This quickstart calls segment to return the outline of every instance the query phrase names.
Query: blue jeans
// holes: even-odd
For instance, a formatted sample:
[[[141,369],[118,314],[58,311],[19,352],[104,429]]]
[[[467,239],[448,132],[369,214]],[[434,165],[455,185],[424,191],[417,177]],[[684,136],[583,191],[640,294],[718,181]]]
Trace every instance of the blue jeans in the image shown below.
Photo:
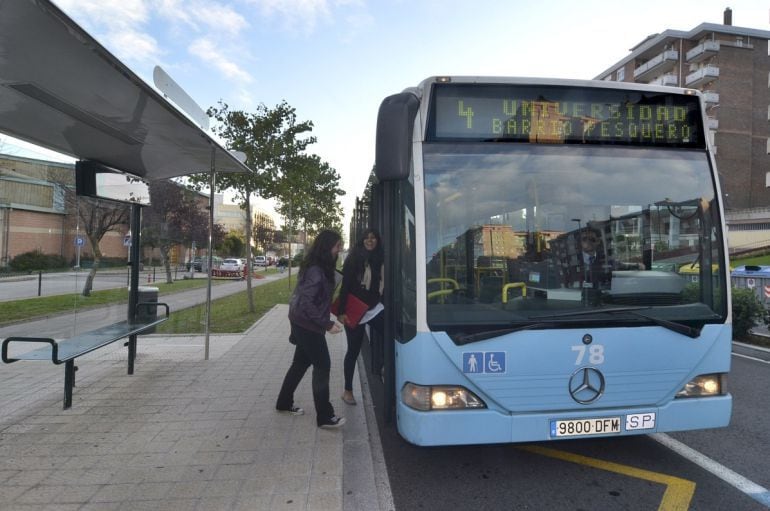
[[[294,357],[285,377],[277,399],[276,408],[282,410],[287,410],[294,406],[293,399],[294,392],[309,367],[313,365],[312,378],[312,389],[317,418],[317,425],[327,424],[334,415],[334,410],[329,400],[329,382],[331,362],[325,335],[308,330],[291,323],[291,335],[296,344]]]

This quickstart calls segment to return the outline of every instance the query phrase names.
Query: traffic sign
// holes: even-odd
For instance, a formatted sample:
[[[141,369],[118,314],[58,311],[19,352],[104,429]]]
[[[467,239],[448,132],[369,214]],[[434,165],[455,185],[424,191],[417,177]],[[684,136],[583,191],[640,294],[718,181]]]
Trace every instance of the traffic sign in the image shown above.
[[[74,246],[81,247],[85,246],[85,237],[79,235],[74,238]]]
[[[131,236],[129,235],[125,235],[123,239],[123,246],[128,247],[132,246],[131,245]]]

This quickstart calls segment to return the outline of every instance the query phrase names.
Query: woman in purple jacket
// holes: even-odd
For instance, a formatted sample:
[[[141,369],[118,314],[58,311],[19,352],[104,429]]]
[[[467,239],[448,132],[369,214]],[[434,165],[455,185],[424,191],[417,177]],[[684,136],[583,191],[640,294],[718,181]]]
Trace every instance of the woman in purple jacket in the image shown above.
[[[331,361],[325,336],[326,332],[334,334],[341,332],[341,327],[330,319],[330,309],[335,282],[334,276],[337,258],[342,246],[341,236],[334,231],[324,230],[318,235],[300,266],[297,285],[290,301],[289,317],[291,328],[290,342],[296,346],[292,363],[284,379],[275,408],[280,412],[301,416],[305,410],[294,405],[293,394],[308,368],[313,365],[312,388],[318,427],[331,429],[341,427],[345,422],[345,418],[336,416],[329,399],[329,381]]]

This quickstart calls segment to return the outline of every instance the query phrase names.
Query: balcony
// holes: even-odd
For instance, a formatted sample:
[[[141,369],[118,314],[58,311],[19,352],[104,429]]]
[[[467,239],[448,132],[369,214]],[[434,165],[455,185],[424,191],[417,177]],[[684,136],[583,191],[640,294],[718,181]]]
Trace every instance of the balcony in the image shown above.
[[[719,78],[719,68],[714,66],[709,65],[687,75],[685,81],[685,85],[688,87],[701,87]]]
[[[665,74],[649,82],[652,85],[675,86],[679,85],[678,84],[678,77],[673,74]]]
[[[663,74],[673,69],[679,58],[679,53],[675,50],[667,50],[646,62],[634,70],[634,81],[644,81],[656,76]]]
[[[714,105],[719,103],[719,93],[710,91],[705,91],[704,90],[703,95],[704,100],[708,107],[709,106]]]
[[[686,63],[699,63],[713,56],[718,53],[720,49],[720,45],[719,41],[707,41],[686,52]]]

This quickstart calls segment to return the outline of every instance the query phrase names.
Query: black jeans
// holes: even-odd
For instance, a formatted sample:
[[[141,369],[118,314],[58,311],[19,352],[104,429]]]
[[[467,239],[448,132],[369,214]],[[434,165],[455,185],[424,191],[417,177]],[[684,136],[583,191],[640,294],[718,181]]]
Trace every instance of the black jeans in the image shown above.
[[[280,410],[288,410],[294,405],[293,400],[294,392],[309,367],[313,365],[312,378],[312,389],[318,425],[326,424],[334,415],[334,410],[329,400],[329,382],[331,361],[325,335],[308,330],[291,323],[291,334],[296,342],[294,357],[285,377],[277,399],[276,408]]]
[[[352,391],[352,385],[356,362],[361,350],[366,324],[359,325],[354,328],[345,327],[347,342],[347,351],[344,360],[344,389],[348,391]],[[381,312],[367,323],[373,329],[382,331],[383,313]]]

